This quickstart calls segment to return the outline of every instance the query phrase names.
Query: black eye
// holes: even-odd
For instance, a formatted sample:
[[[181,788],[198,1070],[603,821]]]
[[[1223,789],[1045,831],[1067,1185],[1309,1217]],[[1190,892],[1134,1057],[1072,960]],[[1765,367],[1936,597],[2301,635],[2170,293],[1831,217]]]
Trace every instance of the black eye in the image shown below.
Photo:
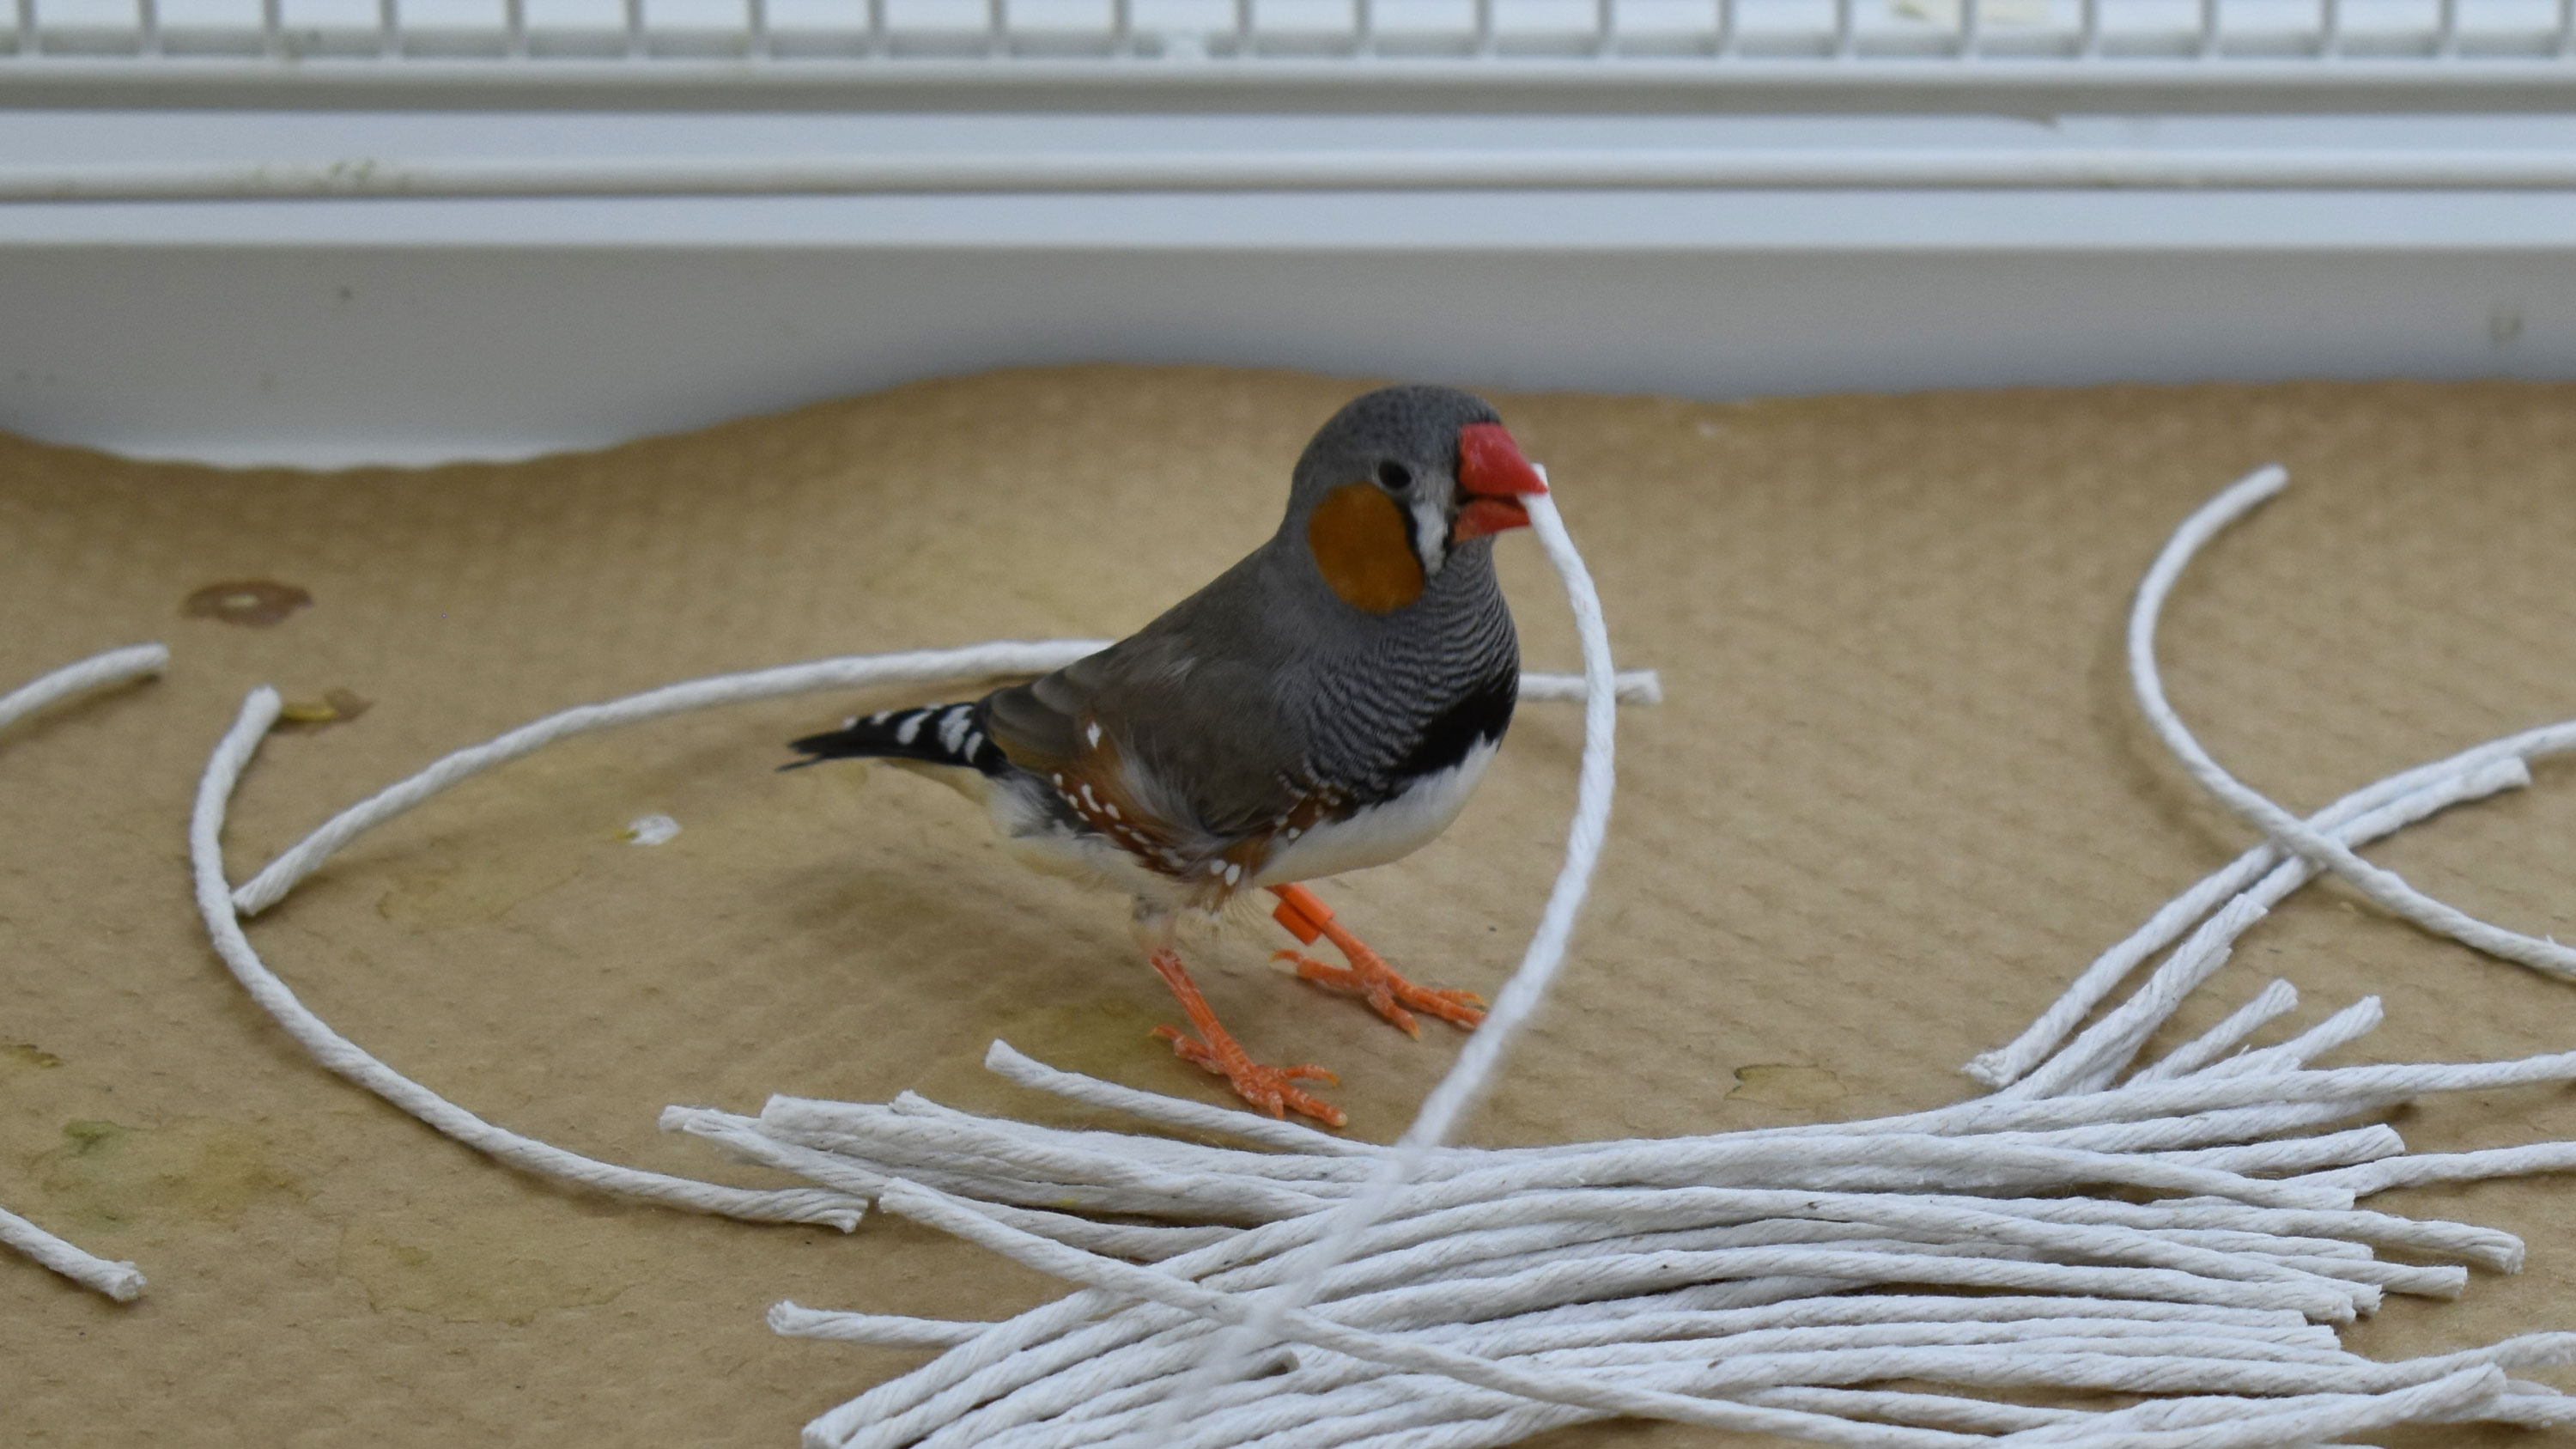
[[[1388,460],[1377,465],[1376,475],[1380,484],[1391,491],[1401,491],[1413,483],[1413,475],[1409,469],[1399,462]]]

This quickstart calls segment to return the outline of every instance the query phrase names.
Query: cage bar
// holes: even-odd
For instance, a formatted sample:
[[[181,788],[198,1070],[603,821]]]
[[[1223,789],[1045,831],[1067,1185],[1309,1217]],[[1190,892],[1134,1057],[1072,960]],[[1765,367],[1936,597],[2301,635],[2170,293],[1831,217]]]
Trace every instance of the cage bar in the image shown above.
[[[2031,19],[1968,0],[1926,29],[1873,30],[1876,0],[1826,0],[1807,9],[1745,10],[1742,0],[1713,0],[1680,30],[1660,11],[1641,24],[1629,0],[1584,0],[1552,28],[1507,26],[1497,0],[1467,0],[1434,31],[1395,30],[1382,0],[1353,0],[1321,30],[1265,36],[1259,0],[1225,0],[1232,19],[1160,36],[1136,0],[1105,0],[1071,33],[1023,0],[976,0],[940,34],[897,32],[890,0],[845,0],[852,27],[820,43],[776,34],[775,0],[729,2],[716,35],[656,36],[646,0],[621,0],[623,65],[615,37],[556,37],[526,0],[499,0],[477,25],[412,36],[418,7],[373,0],[373,37],[290,31],[281,0],[261,0],[230,24],[172,29],[171,0],[129,0],[104,34],[84,16],[48,15],[44,0],[6,0],[17,22],[0,87],[94,104],[83,84],[105,78],[146,107],[186,105],[157,91],[165,77],[191,95],[290,97],[298,87],[333,88],[345,105],[379,83],[411,100],[443,93],[468,108],[531,95],[550,105],[597,84],[650,108],[661,86],[697,105],[730,91],[745,97],[955,84],[1050,89],[1276,84],[1284,91],[1497,93],[1534,87],[1596,96],[1755,86],[1747,95],[1795,97],[1790,109],[1872,109],[1897,92],[1971,95],[2018,86],[2082,110],[2086,93],[2139,95],[2151,110],[2167,95],[2391,97],[2405,111],[2476,97],[2557,96],[2540,109],[2569,110],[2576,95],[2576,0],[2511,6],[2428,0],[2407,29],[2386,29],[2340,0],[2281,8],[2275,0],[2196,0],[2167,8],[2113,0],[2069,0]]]

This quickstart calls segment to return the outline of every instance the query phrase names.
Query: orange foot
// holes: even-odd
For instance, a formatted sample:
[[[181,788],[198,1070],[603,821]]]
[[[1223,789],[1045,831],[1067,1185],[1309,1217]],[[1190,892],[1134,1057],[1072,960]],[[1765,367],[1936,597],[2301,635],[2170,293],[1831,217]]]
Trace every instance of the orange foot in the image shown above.
[[[1337,1129],[1347,1124],[1345,1113],[1294,1085],[1299,1080],[1320,1080],[1338,1086],[1338,1078],[1328,1070],[1311,1064],[1278,1069],[1255,1063],[1221,1025],[1173,951],[1153,951],[1149,964],[1161,975],[1200,1034],[1195,1040],[1171,1025],[1155,1027],[1152,1036],[1170,1042],[1177,1056],[1214,1074],[1225,1077],[1245,1101],[1279,1119],[1291,1109]]]
[[[1473,992],[1422,987],[1396,974],[1379,955],[1334,921],[1333,912],[1303,886],[1293,884],[1271,888],[1281,903],[1273,917],[1307,945],[1321,937],[1329,939],[1348,964],[1346,968],[1331,966],[1288,949],[1274,953],[1274,960],[1295,961],[1298,976],[1338,992],[1362,996],[1385,1019],[1418,1039],[1421,1029],[1407,1006],[1470,1030],[1484,1020],[1483,998]]]

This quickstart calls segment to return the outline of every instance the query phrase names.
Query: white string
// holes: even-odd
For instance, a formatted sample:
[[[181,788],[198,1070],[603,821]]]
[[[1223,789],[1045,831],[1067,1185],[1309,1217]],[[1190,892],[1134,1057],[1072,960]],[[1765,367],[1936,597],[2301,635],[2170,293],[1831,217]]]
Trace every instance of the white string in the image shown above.
[[[2140,990],[2028,1076],[2004,1089],[2001,1096],[2020,1098],[2099,1089],[2122,1069],[2190,994],[2226,964],[2236,940],[2319,872],[2310,862],[2294,857],[2281,861],[2195,929]],[[2357,843],[2379,838],[2455,805],[2528,785],[2531,777],[2522,759],[2506,758],[2440,777],[2342,824],[2335,832]]]
[[[103,1260],[50,1233],[4,1208],[0,1208],[0,1242],[59,1274],[121,1303],[138,1298],[145,1286],[145,1278],[133,1262]]]
[[[44,675],[0,698],[0,729],[5,729],[25,717],[77,695],[161,674],[170,658],[167,647],[156,642],[111,650]]]
[[[1105,647],[1105,641],[1075,640],[1037,643],[999,642],[965,648],[842,658],[677,683],[611,702],[571,708],[522,726],[487,743],[451,753],[420,772],[341,812],[274,860],[232,894],[242,915],[255,916],[272,906],[331,855],[361,834],[476,774],[535,752],[561,739],[706,708],[823,690],[933,683],[1002,675],[1045,673]]]
[[[747,1190],[604,1163],[500,1128],[419,1085],[337,1034],[265,966],[244,935],[226,879],[220,839],[228,804],[248,761],[277,718],[280,702],[275,690],[263,687],[248,695],[238,719],[215,749],[201,781],[189,834],[197,904],[215,949],[250,996],[320,1063],[458,1141],[514,1166],[621,1196],[755,1221],[813,1223],[853,1230],[866,1209],[864,1199],[828,1189]]]
[[[2374,903],[2425,928],[2491,954],[2555,975],[2576,976],[2576,949],[2496,927],[2416,891],[2399,876],[2362,860],[2341,842],[2302,821],[2226,772],[2200,745],[2167,701],[2154,657],[2155,633],[2164,600],[2193,556],[2207,540],[2279,492],[2288,482],[2286,471],[2274,465],[2255,472],[2223,492],[2188,518],[2149,570],[2133,605],[2127,637],[2132,684],[2142,710],[2164,744],[2207,791],[2274,841],[2346,880]]]
[[[2139,1084],[2170,1080],[2192,1074],[2242,1044],[2264,1025],[2295,1010],[2299,1000],[2297,991],[2288,981],[2274,979],[2256,997],[2200,1037],[2173,1050],[2167,1056],[2136,1073],[2130,1080]]]
[[[1396,1190],[1416,1174],[1430,1151],[1445,1142],[1553,984],[1602,850],[1615,786],[1616,677],[1601,600],[1550,494],[1542,492],[1524,498],[1532,531],[1565,588],[1583,657],[1586,698],[1583,747],[1578,772],[1577,802],[1562,866],[1522,963],[1499,992],[1489,1012],[1361,1193],[1341,1210],[1308,1278],[1282,1285],[1221,1342],[1200,1371],[1168,1401],[1155,1430],[1168,1433],[1190,1414],[1201,1396],[1245,1367],[1271,1341],[1276,1324],[1295,1312],[1320,1277],[1383,1210]]]
[[[989,1323],[812,1310],[785,1300],[770,1308],[765,1319],[772,1331],[782,1336],[803,1337],[890,1347],[948,1347],[971,1341],[995,1326]]]
[[[48,673],[0,698],[0,731],[45,708],[91,691],[158,675],[166,668],[170,655],[165,645],[152,643],[111,650]],[[146,1280],[134,1263],[98,1258],[22,1217],[0,1207],[0,1241],[43,1266],[115,1300],[131,1301],[141,1294]]]
[[[2144,926],[2100,957],[2009,1046],[1980,1056],[1966,1067],[1968,1076],[2000,1088],[2018,1082],[2147,957],[2172,944],[2223,902],[2260,889],[2275,900],[2306,882],[2315,869],[2267,842],[2250,850],[2156,912]],[[2563,725],[2494,743],[2358,790],[2317,815],[2311,823],[2363,844],[2453,805],[2529,784],[2525,759],[2576,746],[2576,733]],[[2217,946],[2196,941],[2175,952],[2177,962],[2203,957]],[[2202,959],[2212,972],[2220,961]]]

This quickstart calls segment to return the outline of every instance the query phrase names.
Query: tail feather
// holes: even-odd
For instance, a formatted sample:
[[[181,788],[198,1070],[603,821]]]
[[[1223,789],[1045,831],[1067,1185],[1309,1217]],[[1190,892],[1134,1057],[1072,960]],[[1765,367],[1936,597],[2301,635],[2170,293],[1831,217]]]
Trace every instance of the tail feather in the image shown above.
[[[882,758],[974,769],[990,776],[1008,767],[1009,761],[989,735],[983,701],[884,711],[845,721],[842,728],[793,740],[790,746],[807,757],[779,768],[792,769],[840,758]]]

